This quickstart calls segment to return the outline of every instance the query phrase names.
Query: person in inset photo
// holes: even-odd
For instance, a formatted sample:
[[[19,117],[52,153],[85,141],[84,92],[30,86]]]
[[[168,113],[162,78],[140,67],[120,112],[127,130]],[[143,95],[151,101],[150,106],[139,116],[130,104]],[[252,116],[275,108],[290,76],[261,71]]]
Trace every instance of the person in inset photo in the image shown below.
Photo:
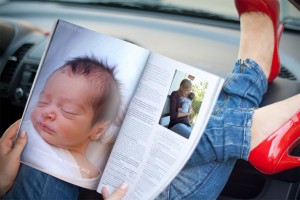
[[[184,107],[182,110],[182,98],[186,98],[187,99],[189,94],[191,93],[192,86],[192,82],[188,79],[183,79],[181,82],[178,90],[172,92],[170,98],[170,122],[168,128],[180,135],[188,139],[191,133],[192,129],[189,118],[190,113],[191,115],[192,109],[188,109],[188,112],[180,112],[180,110],[184,111]]]
[[[74,177],[79,177],[85,179],[89,179],[99,177],[101,173],[98,168],[89,161],[86,155],[86,151],[90,141],[98,140],[115,120],[121,103],[121,98],[119,84],[114,75],[114,69],[107,66],[102,62],[92,57],[77,57],[68,61],[61,67],[54,71],[48,78],[39,96],[37,103],[33,109],[29,120],[25,121],[23,128],[26,132],[31,133],[28,140],[29,148],[33,149],[44,158],[48,157],[53,160],[57,160],[57,166],[51,166],[51,170],[57,170],[57,173]],[[50,168],[46,158],[41,162],[35,161],[40,164],[39,168]],[[30,162],[36,159],[42,159],[31,156],[28,156]],[[38,149],[34,149],[34,145],[39,144]],[[43,145],[44,142],[51,145]]]

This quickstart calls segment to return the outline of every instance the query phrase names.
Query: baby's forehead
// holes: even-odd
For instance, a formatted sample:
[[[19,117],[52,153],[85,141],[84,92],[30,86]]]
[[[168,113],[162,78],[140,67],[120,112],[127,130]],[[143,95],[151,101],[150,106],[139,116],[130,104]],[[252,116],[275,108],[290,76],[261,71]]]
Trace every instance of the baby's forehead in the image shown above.
[[[67,65],[64,66],[56,70],[53,74],[57,73],[61,74],[65,76],[74,77],[83,77],[87,79],[94,79],[98,80],[107,79],[111,78],[111,74],[104,70],[103,69],[94,67],[94,68],[86,70],[87,69],[77,68],[72,68],[71,66]]]
[[[72,84],[73,81],[76,81],[77,84],[83,85],[87,85],[87,89],[83,91],[78,91],[86,94],[85,95],[88,93],[92,94],[88,96],[95,96],[94,94],[99,95],[103,89],[102,82],[104,81],[101,81],[100,76],[97,81],[95,77],[94,76],[94,80],[90,77],[83,74],[80,74],[70,73],[66,71],[62,70],[58,70],[54,72],[48,77],[48,78],[45,84],[44,90],[45,89],[54,82],[56,82],[58,79],[64,81],[62,82],[67,84],[70,80]],[[77,89],[79,88],[75,88],[75,86],[70,89],[78,90]],[[97,91],[99,91],[98,94],[97,93]],[[61,86],[64,87],[64,85]]]
[[[99,68],[95,68],[87,71],[78,69],[72,69],[72,67],[68,65],[66,65],[62,67],[53,72],[49,78],[48,79],[52,78],[52,76],[55,80],[56,78],[63,79],[67,77],[69,78],[67,79],[76,79],[76,78],[87,81],[90,87],[91,88],[95,89],[93,92],[106,90],[104,89],[110,84],[113,79],[112,75],[108,72]]]

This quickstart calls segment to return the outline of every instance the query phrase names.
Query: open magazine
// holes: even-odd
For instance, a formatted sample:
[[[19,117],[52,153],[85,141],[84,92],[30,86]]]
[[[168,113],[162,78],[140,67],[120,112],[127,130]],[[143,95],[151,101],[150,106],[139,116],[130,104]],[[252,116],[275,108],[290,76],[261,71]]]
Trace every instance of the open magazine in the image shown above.
[[[223,79],[217,76],[166,57],[128,42],[95,32],[59,19],[55,25],[35,78],[22,119],[20,130],[25,130],[28,135],[28,141],[20,159],[23,163],[63,180],[87,189],[96,190],[100,193],[104,185],[111,191],[124,182],[129,183],[129,189],[124,199],[153,199],[166,187],[179,172],[191,155],[203,133],[223,83]],[[188,136],[183,136],[169,129],[168,125],[170,121],[170,96],[173,91],[177,91],[183,78],[192,81],[192,90],[195,95],[192,105],[193,112],[189,118],[192,131]],[[104,69],[93,71],[92,66],[98,66],[99,62]]]

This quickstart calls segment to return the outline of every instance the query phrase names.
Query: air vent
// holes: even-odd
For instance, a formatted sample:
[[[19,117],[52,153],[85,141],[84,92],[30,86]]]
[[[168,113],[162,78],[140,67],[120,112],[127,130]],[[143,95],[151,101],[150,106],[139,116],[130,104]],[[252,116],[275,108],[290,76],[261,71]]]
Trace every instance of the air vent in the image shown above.
[[[19,81],[15,91],[15,102],[12,103],[17,103],[17,105],[25,105],[27,100],[29,96],[30,91],[38,68],[38,64],[25,64],[21,67],[23,68],[22,74]]]
[[[24,66],[24,70],[21,77],[20,82],[20,86],[22,86],[28,88],[28,90],[30,90],[34,80],[38,67],[38,65],[25,64]]]
[[[33,45],[34,44],[24,44],[9,58],[7,63],[4,69],[0,78],[0,80],[2,83],[9,84],[12,79],[13,76],[18,65],[24,56],[27,52]]]
[[[294,75],[294,74],[289,71],[286,67],[282,66],[281,67],[281,71],[280,69],[279,77],[291,80],[297,80],[297,79]]]

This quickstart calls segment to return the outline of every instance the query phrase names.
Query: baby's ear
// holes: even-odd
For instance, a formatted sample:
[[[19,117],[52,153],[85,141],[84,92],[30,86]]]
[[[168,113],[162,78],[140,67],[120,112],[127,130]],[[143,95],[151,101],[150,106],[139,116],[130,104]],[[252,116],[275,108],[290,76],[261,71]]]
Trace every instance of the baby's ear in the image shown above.
[[[96,140],[100,138],[105,132],[109,126],[110,125],[110,121],[104,121],[96,123],[96,126],[95,124],[94,130],[90,137],[91,140]]]

